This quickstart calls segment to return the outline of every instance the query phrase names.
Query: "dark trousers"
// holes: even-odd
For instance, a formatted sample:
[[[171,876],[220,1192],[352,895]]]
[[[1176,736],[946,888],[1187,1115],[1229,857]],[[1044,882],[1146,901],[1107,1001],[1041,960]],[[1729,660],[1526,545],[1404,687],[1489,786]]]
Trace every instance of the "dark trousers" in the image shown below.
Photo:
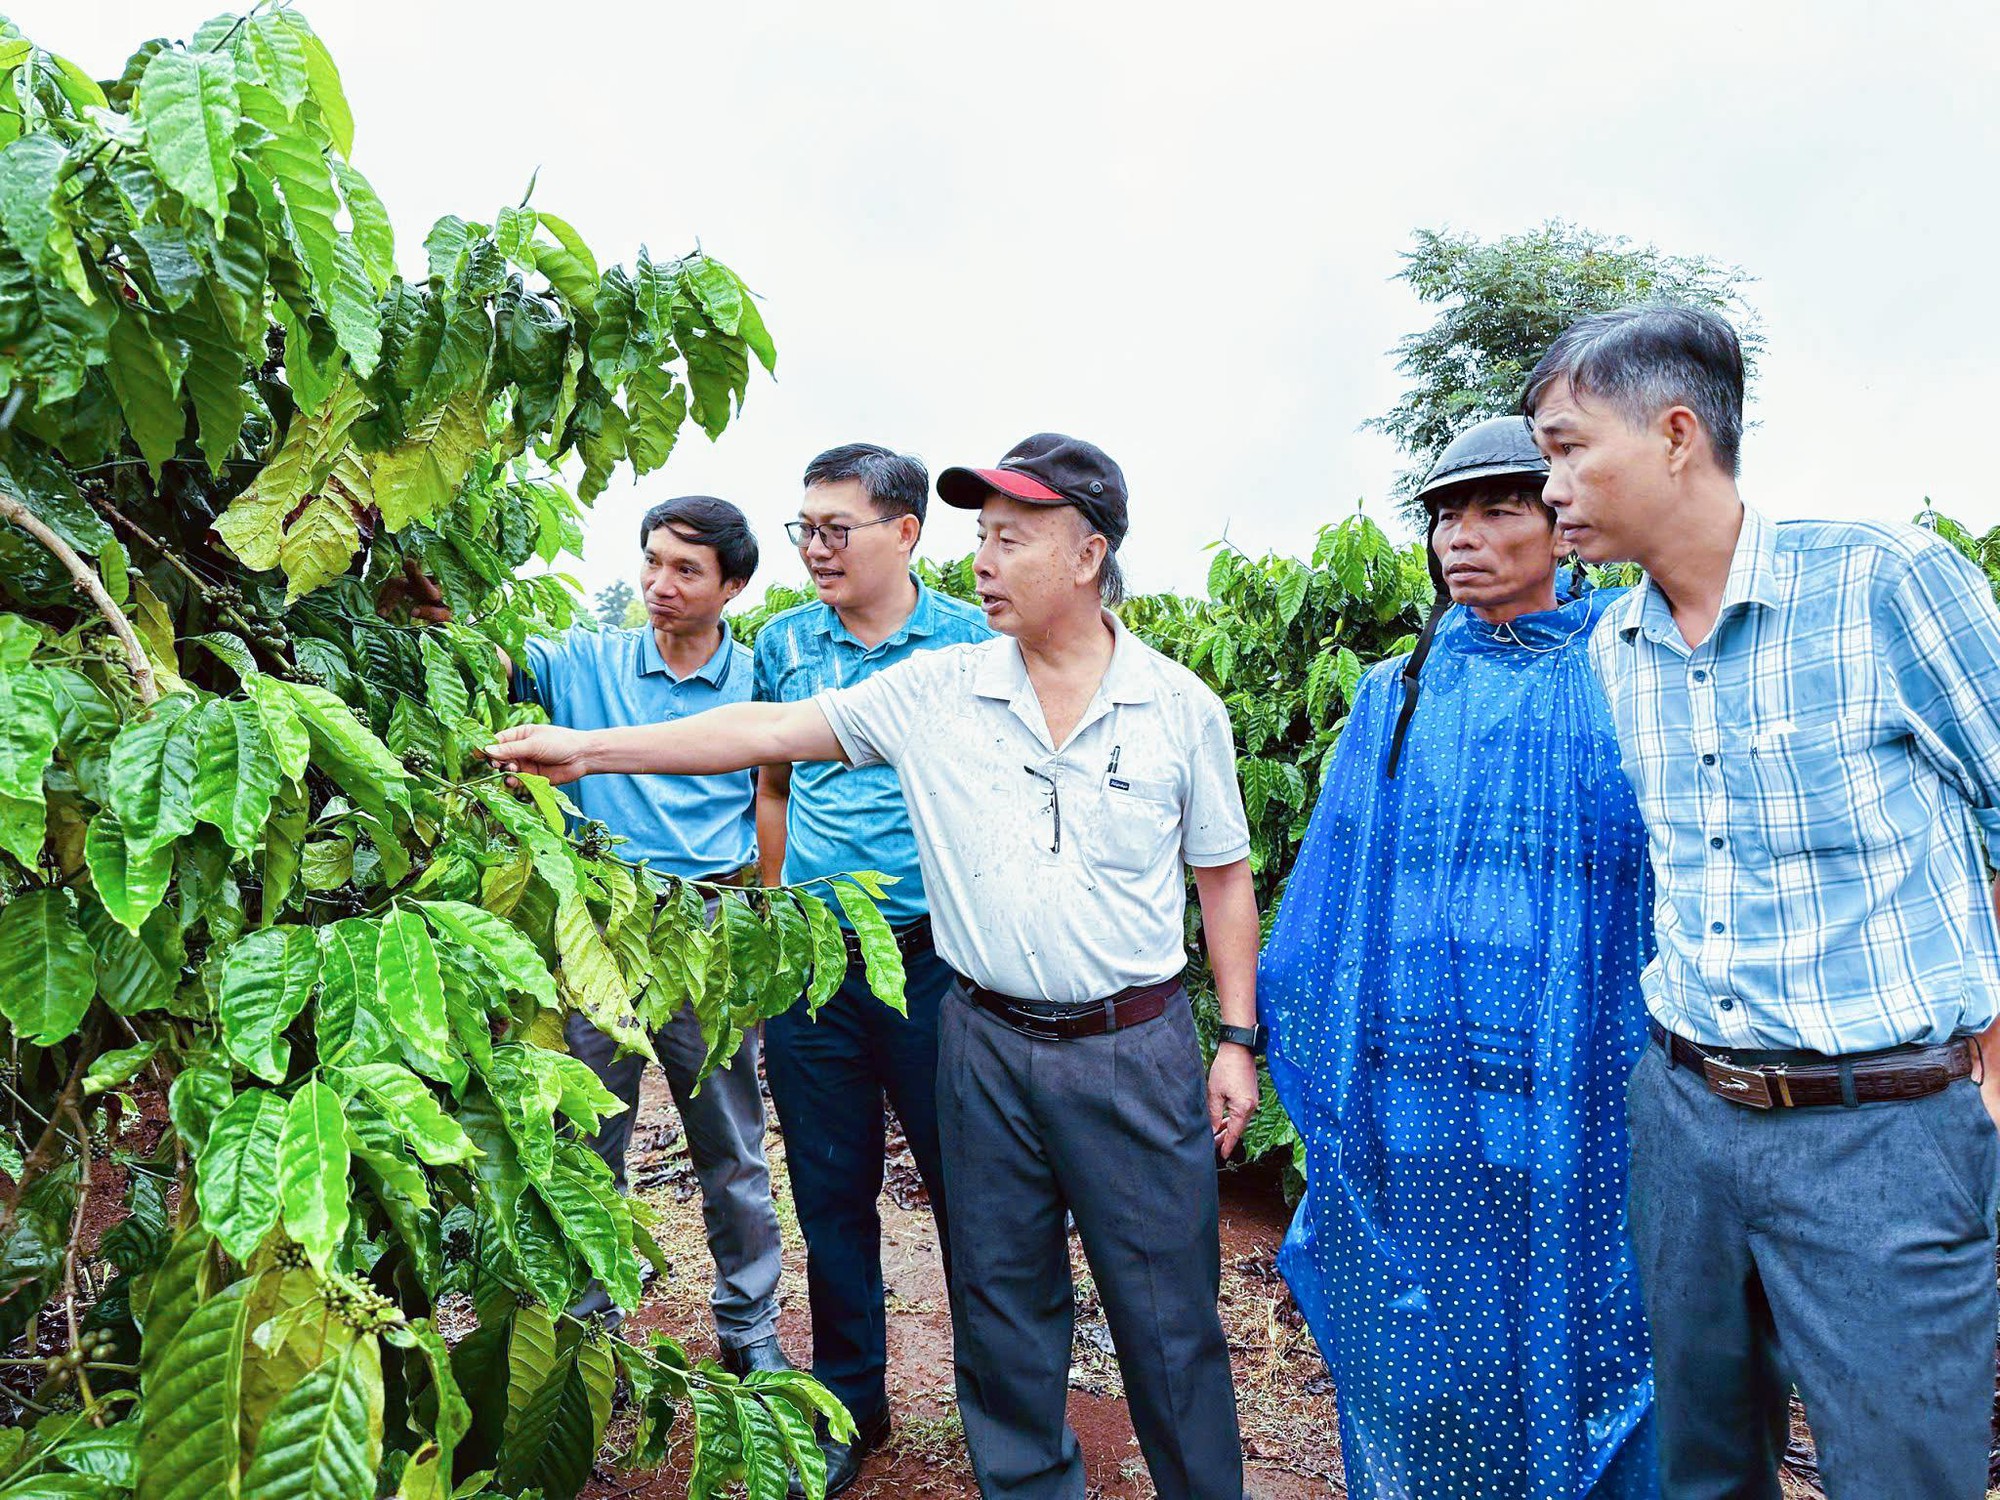
[[[1789,1386],[1796,1384],[1812,1427],[1829,1500],[1982,1500],[1995,1393],[1995,1215],[2000,1206],[2000,1139],[1969,1080],[1924,1099],[1843,1107],[1753,1110],[1717,1097],[1691,1069],[1671,1067],[1658,1046],[1648,1046],[1629,1084],[1631,1221],[1653,1341],[1662,1496],[1667,1500],[1777,1500]]]
[[[1113,1339],[1136,1434],[1160,1500],[1240,1500],[1242,1463],[1228,1351],[1217,1310],[1220,1256],[1216,1168],[1201,1061],[1187,997],[1177,993],[1161,1018],[1101,1036],[1054,1043],[1023,1037],[972,1005],[955,985],[944,1004],[940,1044],[940,1130],[951,1203],[952,1291],[959,1408],[982,1495],[1082,1500],[1086,1481],[1078,1444],[1065,1419],[1074,1320],[1065,1213],[1073,1215]]]
[[[736,1348],[776,1335],[781,1246],[763,1147],[764,1109],[758,1074],[756,1034],[747,1033],[732,1063],[711,1073],[696,1093],[693,1083],[708,1050],[692,1007],[686,1006],[652,1036],[683,1125],[688,1152],[701,1190],[705,1230],[716,1273],[711,1302],[721,1344]],[[566,1037],[572,1053],[587,1063],[628,1109],[605,1119],[590,1146],[611,1168],[621,1193],[626,1189],[625,1158],[639,1099],[644,1059],[633,1053],[615,1056],[616,1044],[579,1014],[566,1021]]]
[[[929,1195],[950,1276],[944,1178],[940,1170],[936,1092],[939,1006],[953,975],[928,947],[905,955],[907,1020],[873,996],[858,963],[813,1020],[801,1005],[765,1022],[766,1074],[783,1133],[796,1212],[806,1244],[814,1375],[863,1423],[887,1407],[885,1309],[878,1202],[884,1180],[884,1096],[893,1106]]]

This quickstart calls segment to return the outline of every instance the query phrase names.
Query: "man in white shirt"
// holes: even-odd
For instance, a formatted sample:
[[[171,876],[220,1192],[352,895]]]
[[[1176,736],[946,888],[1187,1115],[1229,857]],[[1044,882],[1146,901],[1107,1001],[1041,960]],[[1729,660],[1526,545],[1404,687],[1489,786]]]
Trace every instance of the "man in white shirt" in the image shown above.
[[[1214,1150],[1233,1150],[1256,1102],[1255,968],[1259,935],[1227,713],[1198,679],[1133,638],[1103,606],[1121,595],[1115,552],[1127,529],[1124,476],[1099,448],[1058,434],[1035,434],[990,469],[948,469],[937,482],[945,503],[981,511],[976,573],[987,618],[1004,638],[924,653],[857,684],[796,703],[737,705],[704,714],[698,734],[676,724],[580,733],[539,725],[506,731],[487,754],[507,767],[566,781],[591,773],[699,773],[784,760],[894,765],[905,790],[939,951],[959,975],[940,1021],[940,1127],[949,1200],[959,1404],[983,1495],[1082,1498],[1081,1453],[1064,1420],[1073,1308],[1064,1215],[1073,1216],[1111,1327],[1137,1436],[1162,1499],[1239,1500],[1243,1475],[1227,1349],[1216,1310],[1219,1252]],[[1205,1093],[1183,970],[1184,867],[1192,865],[1226,1029]]]

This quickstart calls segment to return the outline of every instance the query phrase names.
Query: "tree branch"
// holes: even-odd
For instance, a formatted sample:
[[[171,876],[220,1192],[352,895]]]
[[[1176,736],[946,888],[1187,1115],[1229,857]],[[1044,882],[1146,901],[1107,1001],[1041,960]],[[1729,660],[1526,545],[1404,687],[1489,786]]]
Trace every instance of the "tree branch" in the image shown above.
[[[125,650],[141,704],[149,706],[158,700],[159,692],[153,668],[128,619],[105,590],[99,576],[72,547],[19,499],[0,489],[0,519],[19,526],[59,559],[70,573],[77,588],[91,600]]]
[[[74,1112],[81,1096],[85,1075],[97,1055],[97,1046],[101,1033],[101,1021],[93,1019],[79,1041],[77,1055],[68,1078],[51,1109],[47,1126],[24,1163],[23,1168],[0,1212],[0,1241],[4,1241],[12,1231],[17,1219],[19,1201],[38,1178],[50,1169],[60,1144],[70,1140],[60,1125],[65,1112]],[[88,1133],[81,1135],[80,1149],[88,1151]]]

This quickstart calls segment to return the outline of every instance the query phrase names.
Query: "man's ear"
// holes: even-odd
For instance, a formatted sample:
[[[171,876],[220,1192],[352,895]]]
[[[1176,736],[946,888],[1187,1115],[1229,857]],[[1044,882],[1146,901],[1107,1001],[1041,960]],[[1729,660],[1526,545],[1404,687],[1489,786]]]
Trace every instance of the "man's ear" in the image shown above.
[[[898,538],[906,553],[913,554],[921,538],[922,522],[913,512],[907,512],[898,518]]]
[[[1099,533],[1092,532],[1084,538],[1079,551],[1079,580],[1089,580],[1092,587],[1096,587],[1095,581],[1101,573],[1104,562],[1110,551],[1108,539]]]
[[[1670,473],[1677,478],[1683,476],[1694,459],[1707,449],[1707,436],[1697,415],[1687,406],[1673,406],[1659,417],[1659,431],[1667,447],[1667,461]]]
[[[736,598],[745,589],[749,579],[726,579],[724,585],[723,601],[725,605]]]

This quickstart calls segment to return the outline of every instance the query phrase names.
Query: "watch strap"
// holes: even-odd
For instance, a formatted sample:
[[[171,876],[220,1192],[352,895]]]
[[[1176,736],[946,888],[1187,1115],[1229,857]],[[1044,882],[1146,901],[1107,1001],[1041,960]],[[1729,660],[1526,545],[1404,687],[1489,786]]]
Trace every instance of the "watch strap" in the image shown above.
[[[1266,1049],[1267,1029],[1262,1024],[1246,1027],[1223,1024],[1219,1030],[1220,1041],[1233,1043],[1247,1047],[1255,1055],[1262,1055]]]

